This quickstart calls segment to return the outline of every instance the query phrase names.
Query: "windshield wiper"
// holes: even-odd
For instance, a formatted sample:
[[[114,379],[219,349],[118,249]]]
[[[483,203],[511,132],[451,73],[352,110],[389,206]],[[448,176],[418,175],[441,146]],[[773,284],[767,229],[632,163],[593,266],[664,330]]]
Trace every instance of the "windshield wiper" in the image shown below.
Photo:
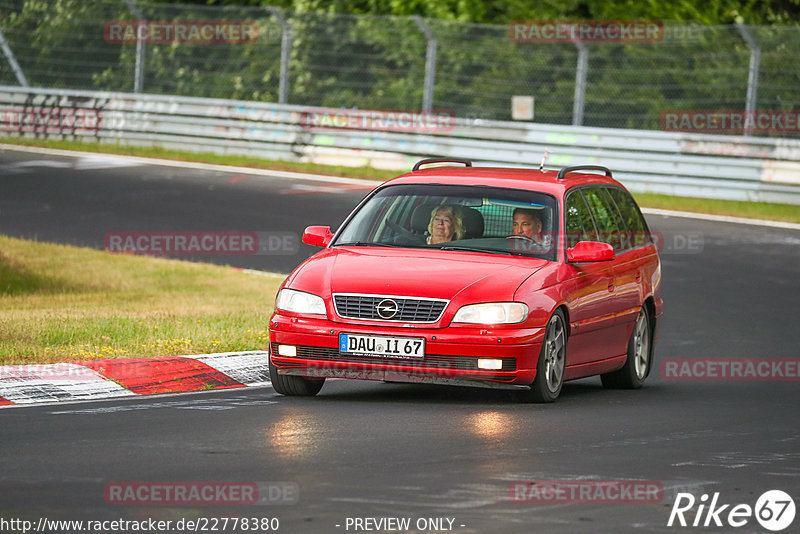
[[[491,253],[495,254],[516,255],[526,255],[519,252],[487,248],[464,246],[450,245],[446,245],[438,248],[441,250],[452,250],[459,251],[480,252]]]
[[[398,247],[402,247],[404,246],[391,243],[372,242],[358,241],[353,241],[355,242],[335,243],[334,246],[364,246],[387,247],[391,247],[393,248]]]

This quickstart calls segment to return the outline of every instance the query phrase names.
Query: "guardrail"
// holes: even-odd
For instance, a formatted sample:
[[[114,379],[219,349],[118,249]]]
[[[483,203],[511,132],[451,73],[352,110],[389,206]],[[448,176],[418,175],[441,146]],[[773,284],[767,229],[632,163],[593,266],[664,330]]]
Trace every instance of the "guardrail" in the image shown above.
[[[551,152],[548,168],[579,164],[601,164],[614,170],[614,176],[634,191],[714,198],[800,204],[800,140],[677,133],[447,118],[446,127],[420,133],[377,128],[369,129],[309,128],[305,121],[309,112],[319,111],[309,107],[229,100],[120,93],[36,89],[0,86],[0,135],[37,138],[90,140],[277,159],[343,165],[362,165],[401,170],[409,169],[415,160],[425,156],[469,158],[482,165],[538,166],[546,148]]]

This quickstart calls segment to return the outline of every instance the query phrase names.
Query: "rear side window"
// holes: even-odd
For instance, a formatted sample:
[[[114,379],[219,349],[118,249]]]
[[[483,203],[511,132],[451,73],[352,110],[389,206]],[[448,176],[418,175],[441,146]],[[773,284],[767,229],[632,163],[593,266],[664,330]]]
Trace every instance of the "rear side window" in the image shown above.
[[[623,223],[623,230],[625,234],[624,240],[629,245],[625,248],[634,248],[648,244],[650,241],[646,224],[635,202],[630,194],[622,189],[612,188],[608,188],[607,190],[614,201],[620,213]]]
[[[567,196],[566,207],[566,217],[567,247],[573,247],[578,241],[597,241],[597,235],[593,220],[580,191],[574,191]]]
[[[599,241],[610,244],[614,249],[616,253],[623,249],[619,231],[618,222],[620,217],[611,198],[603,189],[596,187],[588,187],[581,189],[594,220],[597,228]]]

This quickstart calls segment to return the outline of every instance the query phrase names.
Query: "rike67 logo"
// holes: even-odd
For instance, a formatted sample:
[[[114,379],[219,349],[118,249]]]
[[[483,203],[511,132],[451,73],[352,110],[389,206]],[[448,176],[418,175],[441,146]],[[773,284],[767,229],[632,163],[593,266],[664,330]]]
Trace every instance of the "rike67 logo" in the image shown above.
[[[793,523],[796,511],[795,504],[790,495],[780,490],[769,490],[762,494],[757,500],[754,507],[744,503],[733,505],[719,503],[720,493],[715,491],[709,503],[709,494],[703,494],[698,501],[691,493],[678,493],[670,514],[667,526],[694,527],[721,527],[726,526],[738,528],[749,524],[754,517],[761,527],[773,532],[778,532],[786,529]],[[692,509],[698,504],[696,511]]]

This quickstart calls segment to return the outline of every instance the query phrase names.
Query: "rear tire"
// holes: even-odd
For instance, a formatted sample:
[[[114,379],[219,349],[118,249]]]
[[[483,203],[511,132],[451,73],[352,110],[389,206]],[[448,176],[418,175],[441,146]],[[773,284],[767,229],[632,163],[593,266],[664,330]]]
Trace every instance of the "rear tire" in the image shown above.
[[[536,376],[530,390],[523,392],[517,392],[516,396],[518,401],[525,402],[548,403],[555,401],[560,394],[563,384],[566,365],[567,331],[563,313],[559,308],[551,317],[545,330],[545,335],[537,364]]]
[[[642,307],[637,318],[628,344],[627,357],[625,364],[621,369],[601,375],[601,380],[604,387],[616,389],[638,389],[642,387],[649,370],[652,341],[652,330],[649,315],[646,309]]]
[[[283,395],[290,396],[314,396],[320,391],[324,384],[326,378],[314,379],[307,379],[300,376],[288,376],[279,374],[276,367],[273,363],[270,354],[269,359],[269,374],[271,382],[275,391]]]

